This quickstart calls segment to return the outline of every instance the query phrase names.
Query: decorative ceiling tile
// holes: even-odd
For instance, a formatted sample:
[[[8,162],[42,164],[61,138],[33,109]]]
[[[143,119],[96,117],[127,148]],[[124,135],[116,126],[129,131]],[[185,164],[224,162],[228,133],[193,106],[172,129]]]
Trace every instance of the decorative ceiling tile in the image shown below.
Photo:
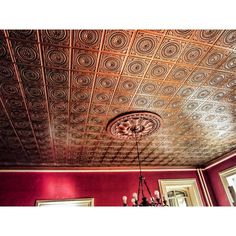
[[[235,149],[236,113],[236,88],[235,55],[234,50],[236,45],[235,30],[71,30],[0,30],[0,49],[0,167],[24,167],[101,167],[138,166],[134,141],[124,142],[110,137],[105,130],[109,120],[122,113],[137,110],[145,110],[158,113],[163,118],[163,125],[155,135],[140,141],[140,159],[144,166],[200,166]]]
[[[37,41],[37,34],[36,30],[32,30],[28,29],[30,30],[9,30],[8,33],[10,38],[13,38],[17,40],[35,41]]]
[[[92,92],[88,89],[80,88],[82,89],[77,89],[73,88],[71,91],[71,97],[70,99],[74,102],[76,103],[77,102],[80,104],[85,103],[89,103],[90,99],[90,92]]]
[[[224,102],[229,94],[229,91],[221,89],[217,89],[219,90],[215,90],[213,94],[209,99],[214,101],[217,102]]]
[[[118,77],[114,76],[97,76],[96,81],[95,88],[100,89],[101,89],[109,91],[114,91],[115,88],[118,82]]]
[[[42,43],[49,44],[54,44],[60,46],[69,46],[70,41],[69,37],[70,38],[69,30],[43,30],[41,33]]]
[[[225,30],[218,40],[217,39],[216,45],[227,48],[231,48],[235,49],[236,45],[236,30]]]
[[[8,61],[11,62],[11,58],[10,53],[8,50],[8,46],[6,41],[4,37],[2,40],[1,38],[0,51],[0,57],[1,63],[5,62],[3,61],[8,62]]]
[[[104,44],[103,45],[103,49],[104,51],[117,52],[125,54],[127,52],[133,33],[132,31],[122,30],[107,30],[105,36]]]
[[[186,47],[186,42],[179,40],[174,39],[166,37],[165,37],[161,43],[161,44],[155,56],[156,59],[161,59],[167,61],[176,61],[184,49],[185,45]]]
[[[39,52],[38,45],[30,42],[16,41],[11,41],[14,52],[15,57],[17,65],[18,64],[30,65],[35,66],[40,65]]]
[[[120,92],[129,93],[133,94],[136,90],[139,84],[140,80],[141,79],[138,79],[130,77],[121,77],[119,82],[118,89]]]
[[[152,108],[156,110],[156,111],[163,108],[168,104],[168,99],[167,101],[166,97],[163,97],[159,96],[158,98],[154,99],[150,105],[152,107],[154,107]]]
[[[230,74],[228,78],[226,78],[228,79],[224,81],[223,87],[226,89],[231,89],[231,90],[235,89],[236,85],[236,75],[232,74]]]
[[[169,104],[168,103],[167,109],[179,110],[183,105],[185,101],[186,100],[180,99],[178,99],[175,97],[173,98],[172,99]]]
[[[221,30],[196,30],[193,35],[192,38],[193,40],[202,42],[212,44],[217,40],[222,32]]]
[[[225,70],[229,72],[234,72],[235,74],[236,70],[236,53],[233,53],[229,55],[225,63],[222,64],[219,69]]]
[[[48,67],[64,69],[68,69],[69,65],[69,59],[68,57],[69,49],[60,47],[50,46],[43,46],[43,50],[44,60],[45,66]]]
[[[100,64],[98,70],[99,72],[116,74],[120,74],[121,71],[124,58],[124,56],[120,56],[116,55],[115,56],[111,54],[104,54],[104,52],[101,56],[100,60]]]
[[[61,87],[68,86],[68,82],[69,80],[68,75],[68,71],[56,69],[47,69],[45,70],[46,84],[48,86],[52,86]],[[40,80],[42,81],[41,77]]]
[[[201,100],[205,100],[210,97],[214,90],[207,87],[205,87],[201,86],[191,97],[191,99]]]
[[[124,112],[127,112],[127,108],[126,107],[122,107],[115,105],[114,106],[110,106],[108,113],[108,116],[114,117]]]
[[[178,63],[182,63],[195,65],[198,64],[205,55],[210,48],[211,47],[200,44],[188,43],[183,52],[178,60]]]
[[[158,94],[160,94],[162,96],[173,96],[177,91],[180,85],[176,83],[164,82],[161,87],[159,91],[158,90]]]
[[[86,49],[94,49],[98,50],[100,46],[101,38],[102,34],[102,30],[77,30],[79,31],[74,31],[74,35],[73,46],[76,47]]]
[[[208,70],[200,68],[196,68],[189,77],[186,82],[187,84],[196,85],[194,86],[199,86],[205,82],[208,77],[209,77],[212,72],[211,70]]]
[[[143,32],[138,32],[136,36],[132,47],[130,53],[131,55],[135,56],[137,55],[147,57],[152,57],[158,46],[160,41],[161,41],[161,36],[153,35],[148,34]]]
[[[91,89],[93,84],[94,78],[93,79],[93,74],[81,72],[74,72],[72,73],[71,86],[74,87],[76,89]],[[58,80],[62,81],[61,80],[65,83],[68,83],[66,82],[68,79],[68,74],[65,70],[64,72],[63,70],[62,75],[57,72],[54,76],[54,74],[49,76],[53,77],[55,77],[51,79]]]
[[[208,76],[208,80],[204,83],[204,85],[219,88],[219,87],[223,87],[223,84],[228,81],[231,76],[232,78],[232,75],[228,73],[222,72],[216,72],[212,74],[211,74],[209,78]]]
[[[170,71],[174,64],[162,62],[163,61],[152,61],[147,72],[144,78],[153,79],[157,81],[163,81]]]
[[[115,94],[113,98],[112,105],[127,106],[128,106],[131,101],[132,97],[133,96],[122,93],[119,92],[115,93]]]
[[[152,95],[156,94],[158,90],[160,87],[161,86],[156,83],[154,82],[156,81],[148,80],[143,80],[143,81],[140,86],[137,92],[137,93],[141,94]]]
[[[172,81],[176,83],[182,83],[190,76],[191,72],[194,69],[190,67],[175,65],[177,66],[174,66],[171,70],[171,71],[168,76],[167,75],[166,81]]]
[[[20,72],[21,81],[23,82],[24,86],[28,86],[31,87],[41,85],[41,86],[43,85],[42,74],[41,68],[37,67],[34,67],[18,66],[19,74]]]
[[[137,108],[137,107],[141,108],[140,107],[145,110],[148,108],[149,104],[153,101],[153,97],[147,96],[138,95],[136,96],[135,97],[133,101],[132,106]]]
[[[142,77],[144,74],[147,68],[149,61],[149,60],[142,59],[133,57],[129,57],[127,61],[123,72],[122,73],[123,75],[128,76]]]
[[[94,90],[92,101],[94,103],[107,104],[107,105],[111,103],[112,95],[112,93],[103,92],[103,91],[96,90],[95,92]]]
[[[104,105],[98,105],[94,104],[91,106],[90,113],[90,114],[94,115],[103,116],[107,113],[108,107]]]
[[[93,72],[95,71],[97,58],[98,53],[93,51],[83,50],[78,49],[74,49],[73,52],[73,67],[71,67],[75,70],[80,71],[82,70],[83,71]]]
[[[200,66],[209,67],[214,69],[215,68],[216,68],[223,63],[230,53],[229,51],[222,49],[216,48],[218,47],[213,47],[206,55],[205,57],[200,64]]]
[[[193,33],[193,30],[168,30],[167,34],[173,36],[183,38],[189,39]]]

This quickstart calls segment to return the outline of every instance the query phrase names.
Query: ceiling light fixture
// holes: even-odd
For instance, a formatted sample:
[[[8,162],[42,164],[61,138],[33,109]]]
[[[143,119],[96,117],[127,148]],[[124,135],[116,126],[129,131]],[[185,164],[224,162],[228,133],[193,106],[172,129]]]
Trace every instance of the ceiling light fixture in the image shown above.
[[[117,116],[113,119],[109,121],[106,130],[112,137],[125,140],[135,140],[135,144],[137,153],[137,157],[139,166],[139,176],[138,193],[133,193],[132,204],[134,206],[167,206],[167,202],[165,198],[160,196],[160,192],[157,190],[154,191],[154,198],[151,193],[150,189],[142,172],[138,142],[142,138],[146,137],[156,132],[160,128],[162,121],[161,117],[157,114],[152,112],[144,111],[133,111],[131,112],[124,113]],[[123,205],[127,207],[127,197],[123,195]],[[145,195],[145,188],[148,193],[150,197],[150,202]],[[140,195],[142,196],[140,199]]]

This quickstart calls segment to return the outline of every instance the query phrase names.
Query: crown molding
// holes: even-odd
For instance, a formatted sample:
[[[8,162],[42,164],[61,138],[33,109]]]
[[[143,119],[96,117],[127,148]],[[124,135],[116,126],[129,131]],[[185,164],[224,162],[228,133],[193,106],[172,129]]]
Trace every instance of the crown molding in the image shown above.
[[[33,167],[29,168],[8,168],[0,169],[0,172],[70,172],[81,172],[79,173],[88,172],[135,172],[139,172],[139,168],[137,167],[106,167],[88,168],[84,167],[72,168],[61,168],[57,167],[51,168],[46,168]],[[144,172],[156,172],[177,171],[196,171],[196,168],[192,166],[180,167],[182,166],[170,167],[165,167],[161,166],[159,167],[143,167],[142,170]]]
[[[223,162],[232,158],[236,156],[236,149],[234,149],[234,150],[220,157],[215,160],[211,161],[203,168],[202,169],[202,170],[206,170]]]

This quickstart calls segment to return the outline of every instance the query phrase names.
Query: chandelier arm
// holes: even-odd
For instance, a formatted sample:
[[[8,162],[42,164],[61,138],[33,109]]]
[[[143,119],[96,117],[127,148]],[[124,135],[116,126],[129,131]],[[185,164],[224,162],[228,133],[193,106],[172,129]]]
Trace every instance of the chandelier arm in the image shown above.
[[[145,179],[144,178],[144,183],[146,187],[146,189],[147,189],[150,196],[152,199],[152,195],[150,190]]]
[[[141,184],[142,198],[146,197],[145,196],[144,194],[143,183],[143,177],[141,176],[140,178]]]
[[[141,183],[141,179],[139,177],[139,181],[138,192],[138,203],[140,198],[140,193]]]

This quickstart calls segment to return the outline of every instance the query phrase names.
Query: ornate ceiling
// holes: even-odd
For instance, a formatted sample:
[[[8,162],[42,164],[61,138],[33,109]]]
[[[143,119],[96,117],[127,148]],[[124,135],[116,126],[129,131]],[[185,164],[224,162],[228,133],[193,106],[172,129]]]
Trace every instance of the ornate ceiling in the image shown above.
[[[27,166],[46,167],[56,166],[63,167],[98,167],[137,166],[137,161],[134,141],[113,139],[105,130],[108,121],[120,113],[136,110],[144,110],[158,113],[164,122],[158,132],[140,141],[141,159],[143,166],[197,166],[202,165],[235,149],[236,132],[236,30],[80,30],[19,30],[0,30],[0,167],[23,167]]]

